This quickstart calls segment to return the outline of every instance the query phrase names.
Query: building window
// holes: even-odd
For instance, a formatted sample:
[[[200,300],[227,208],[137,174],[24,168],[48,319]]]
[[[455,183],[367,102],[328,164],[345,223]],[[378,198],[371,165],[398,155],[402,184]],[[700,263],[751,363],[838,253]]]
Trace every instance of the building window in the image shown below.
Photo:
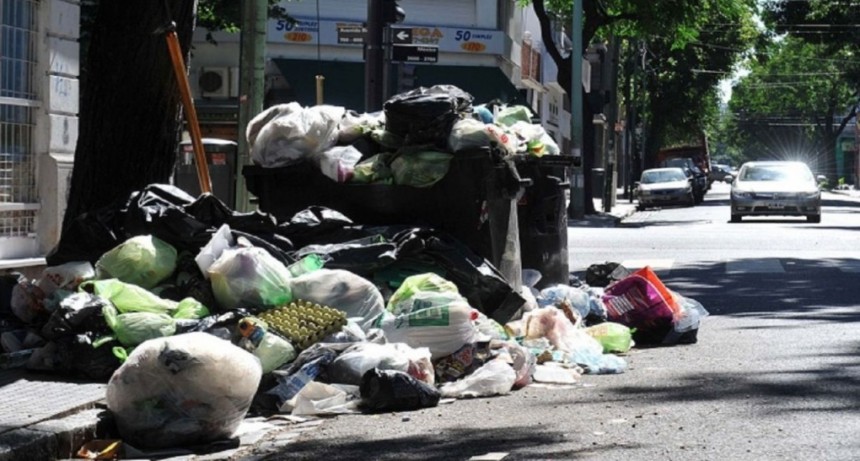
[[[30,237],[34,235],[35,220],[39,207],[36,191],[35,168],[34,123],[35,111],[40,105],[35,89],[36,23],[38,0],[0,0],[0,237]]]

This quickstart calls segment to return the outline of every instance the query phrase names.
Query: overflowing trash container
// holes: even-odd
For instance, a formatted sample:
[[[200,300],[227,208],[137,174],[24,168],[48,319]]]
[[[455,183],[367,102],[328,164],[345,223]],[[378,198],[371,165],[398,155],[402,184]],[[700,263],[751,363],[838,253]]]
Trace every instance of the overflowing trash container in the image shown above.
[[[569,282],[569,271],[566,192],[569,188],[569,169],[572,165],[572,158],[563,156],[546,156],[540,157],[518,156],[515,162],[520,176],[532,182],[518,202],[517,214],[519,226],[520,250],[523,270],[532,269],[538,271],[542,276],[537,286],[542,287]]]
[[[307,207],[317,205],[336,209],[356,222],[368,225],[415,225],[431,227],[448,232],[480,255],[488,259],[511,281],[518,281],[519,272],[514,266],[519,264],[520,252],[516,201],[529,183],[518,178],[508,163],[502,160],[497,153],[487,149],[478,149],[453,155],[446,175],[430,187],[415,187],[407,185],[338,183],[323,174],[312,163],[300,162],[276,168],[267,168],[256,165],[244,166],[243,171],[248,191],[256,197],[259,209],[284,220]]]

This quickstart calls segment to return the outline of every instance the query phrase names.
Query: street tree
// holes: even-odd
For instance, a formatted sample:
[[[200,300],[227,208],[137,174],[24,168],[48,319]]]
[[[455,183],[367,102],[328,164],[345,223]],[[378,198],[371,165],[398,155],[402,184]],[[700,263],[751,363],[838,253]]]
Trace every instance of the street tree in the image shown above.
[[[733,26],[735,31],[745,28],[754,9],[755,2],[750,0],[656,0],[645,2],[634,0],[519,0],[522,5],[532,4],[541,26],[541,37],[548,54],[558,67],[558,82],[569,95],[571,90],[571,53],[563,53],[556,42],[554,22],[569,25],[573,6],[582,8],[584,16],[583,35],[583,46],[586,47],[596,39],[606,39],[611,33],[633,41],[640,39],[649,43],[656,38],[671,52],[675,52],[699,39],[705,26],[715,26],[723,22]],[[590,171],[594,166],[594,136],[593,115],[602,110],[587,103],[583,107],[584,132],[583,137],[583,165],[585,176],[586,213],[594,213]],[[713,102],[713,98],[709,96],[707,101],[702,101],[699,95],[707,92],[686,92],[680,93],[693,98],[684,101],[684,107],[701,108],[703,102]],[[654,79],[649,89],[651,93],[661,94],[659,86],[666,73],[661,71],[653,75]],[[658,113],[667,120],[664,126],[678,125],[671,122],[669,117],[688,115],[694,111],[673,111]],[[707,87],[718,80],[714,75],[703,74],[698,76],[697,83]],[[690,55],[683,58],[659,63],[662,66],[690,64]],[[726,49],[718,53],[724,60],[731,61],[732,50]],[[698,59],[700,65],[717,65],[709,59]],[[691,77],[691,73],[687,72],[677,80],[682,84],[684,77]],[[703,55],[707,48],[700,48],[698,53]],[[570,35],[570,28],[565,28],[566,33]]]
[[[847,124],[857,113],[857,86],[846,73],[845,63],[857,58],[847,47],[839,47],[830,52],[835,54],[823,54],[828,45],[810,42],[790,35],[772,42],[769,47],[759,51],[758,58],[749,65],[750,73],[735,85],[729,108],[735,119],[734,124],[738,142],[760,157],[775,158],[793,158],[807,161],[832,176],[835,172],[834,147],[836,140]]]
[[[124,0],[87,2],[82,7],[82,35],[84,39],[79,120],[79,133],[64,223],[64,229],[77,215],[127,199],[130,193],[151,184],[168,182],[172,171],[182,126],[182,116],[179,87],[174,74],[163,30],[170,20],[175,21],[178,39],[187,65],[195,19],[209,30],[236,31],[239,20],[239,2],[231,0]],[[283,10],[276,5],[277,0],[268,0],[270,16],[283,16]]]

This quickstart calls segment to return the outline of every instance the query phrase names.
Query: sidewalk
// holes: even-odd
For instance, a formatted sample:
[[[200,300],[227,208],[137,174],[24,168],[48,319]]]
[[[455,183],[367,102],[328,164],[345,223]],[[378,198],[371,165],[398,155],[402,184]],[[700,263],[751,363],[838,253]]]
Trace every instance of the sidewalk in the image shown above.
[[[569,219],[568,227],[615,227],[620,221],[633,214],[636,210],[637,202],[630,203],[629,199],[620,197],[623,191],[619,189],[615,206],[612,207],[610,212],[603,212],[603,202],[601,198],[594,198],[595,209],[599,212],[597,214],[587,215],[582,219]]]

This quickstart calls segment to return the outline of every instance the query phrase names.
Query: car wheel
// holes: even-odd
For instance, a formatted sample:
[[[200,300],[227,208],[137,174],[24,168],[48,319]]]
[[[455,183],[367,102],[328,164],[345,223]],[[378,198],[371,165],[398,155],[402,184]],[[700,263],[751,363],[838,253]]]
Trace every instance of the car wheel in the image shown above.
[[[807,217],[807,221],[811,223],[820,223],[821,221],[821,215],[819,214],[815,214],[817,215],[808,215]]]
[[[731,217],[731,222],[734,223],[740,223],[742,219],[742,216],[737,214],[732,214]]]
[[[686,206],[691,207],[695,206],[696,204],[695,198],[694,197],[692,193],[688,196],[686,203]]]

